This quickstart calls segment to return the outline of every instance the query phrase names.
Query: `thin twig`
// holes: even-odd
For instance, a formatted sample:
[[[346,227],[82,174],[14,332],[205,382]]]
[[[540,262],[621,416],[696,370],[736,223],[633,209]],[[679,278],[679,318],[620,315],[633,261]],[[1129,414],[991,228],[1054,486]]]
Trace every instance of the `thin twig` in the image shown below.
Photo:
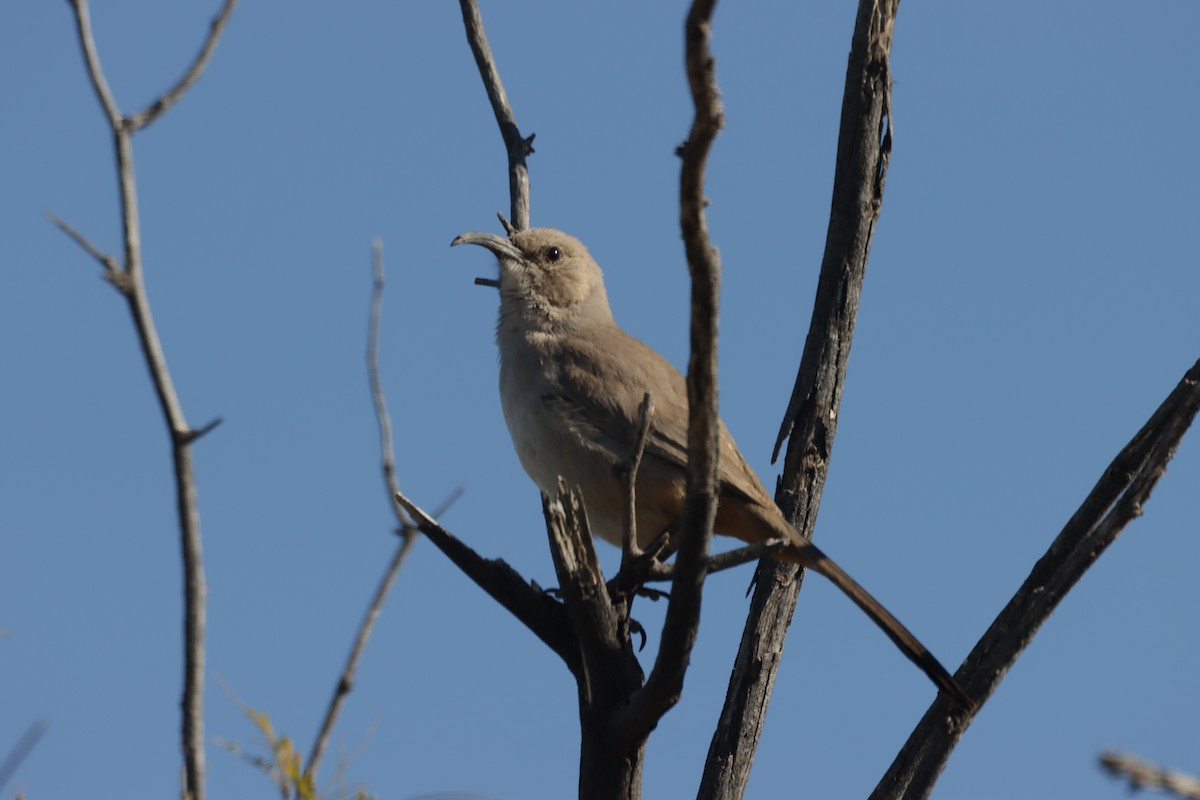
[[[476,0],[460,0],[460,6],[467,38],[500,130],[507,153],[510,193],[510,208],[513,227],[517,230],[524,230],[530,227],[530,184],[526,157],[534,152],[532,145],[535,135],[522,137],[489,46]]]
[[[1053,610],[1130,521],[1141,514],[1144,505],[1183,436],[1200,409],[1200,361],[1196,362],[1134,438],[1121,450],[1015,594],[970,653],[954,678],[982,706]],[[871,795],[872,800],[917,799],[926,797],[974,715],[955,716],[953,724],[947,724],[954,702],[940,694],[921,720]]]
[[[767,557],[782,550],[787,546],[787,542],[782,539],[770,539],[764,541],[748,545],[711,556],[708,560],[706,571],[709,575]]]
[[[195,62],[178,84],[137,117],[122,117],[107,82],[95,47],[86,0],[71,0],[79,40],[90,81],[114,138],[123,232],[124,256],[122,265],[103,255],[70,227],[53,216],[51,221],[103,264],[109,277],[125,297],[171,441],[184,580],[184,678],[181,731],[184,766],[183,795],[190,800],[204,800],[204,760],[203,701],[205,665],[205,584],[196,493],[190,446],[201,435],[216,426],[214,422],[196,431],[189,427],[172,381],[148,301],[142,271],[140,228],[131,136],[166,110],[199,78],[232,8],[233,0],[227,0]]]
[[[784,470],[775,499],[802,537],[812,538],[837,428],[841,398],[874,226],[881,208],[891,147],[890,100],[890,48],[898,0],[859,0],[844,87],[830,216],[814,307],[798,373],[779,441],[788,436]],[[718,727],[712,740],[698,797],[704,800],[743,798],[764,720],[804,572],[771,558],[760,563],[755,589]]]
[[[497,216],[502,226],[505,230],[507,235],[510,237],[519,231],[508,219],[502,212],[497,212]]]
[[[385,280],[383,257],[383,245],[381,239],[375,239],[372,244],[372,272],[373,278],[369,317],[367,359],[369,385],[376,414],[382,458],[381,464],[385,487],[389,501],[399,490],[395,469],[395,460],[392,424],[381,381],[378,358],[380,321]],[[401,507],[389,502],[397,516],[402,528],[413,527],[413,523]]]
[[[211,56],[238,0],[225,0],[223,6],[210,24],[209,32],[193,62],[174,87],[155,100],[142,111],[127,118],[127,124],[136,130],[146,127],[153,122],[180,99],[183,95],[201,76]]]
[[[120,270],[114,257],[101,251],[85,237],[65,221],[51,212],[47,212],[46,215],[49,221],[56,226],[104,267],[107,279],[116,283],[114,277]]]
[[[398,519],[400,541],[379,583],[360,625],[345,665],[333,693],[305,766],[305,775],[315,780],[320,761],[325,751],[335,723],[346,698],[352,689],[358,665],[374,626],[397,575],[416,541],[418,531],[402,508],[394,503],[389,503]],[[372,244],[372,289],[369,314],[367,358],[368,380],[379,428],[382,469],[389,500],[398,490],[395,468],[395,456],[391,421],[380,376],[378,354],[379,333],[385,277],[381,239],[375,239]]]
[[[190,429],[183,434],[183,442],[190,443],[196,441],[211,432],[223,423],[223,417],[217,417],[199,428]]]
[[[624,497],[623,541],[621,569],[625,569],[626,565],[641,555],[642,551],[637,540],[636,513],[636,481],[652,421],[654,410],[651,392],[646,391],[638,410],[637,429],[633,446],[627,460],[622,466]]]
[[[709,240],[705,211],[704,182],[706,163],[713,141],[724,124],[723,109],[716,80],[715,61],[710,51],[711,20],[716,0],[694,0],[685,21],[685,56],[686,70],[695,112],[688,139],[679,150],[682,160],[680,179],[680,225],[692,281],[691,302],[690,350],[687,383],[689,410],[688,439],[688,485],[672,589],[655,664],[643,688],[634,694],[617,724],[618,729],[649,731],[680,696],[685,672],[698,627],[705,568],[716,513],[719,472],[719,420],[717,404],[717,328],[720,269],[719,255]]]
[[[1175,770],[1169,770],[1129,754],[1109,750],[1100,756],[1099,762],[1102,769],[1114,777],[1128,781],[1131,792],[1141,789],[1159,789],[1189,800],[1200,800],[1200,777]]]
[[[25,732],[0,764],[0,791],[2,791],[14,774],[36,746],[49,727],[44,720],[37,720],[29,725]]]
[[[90,22],[90,14],[86,0],[70,0],[75,13],[77,33],[85,60],[87,72],[98,100],[111,128],[116,130],[122,127],[122,117],[108,85],[96,50]]]
[[[380,581],[361,623],[345,665],[326,710],[322,723],[305,766],[305,775],[315,778],[318,766],[326,748],[334,725],[346,698],[352,689],[358,665],[379,614],[398,573],[417,539],[416,528],[403,530],[399,544]]]

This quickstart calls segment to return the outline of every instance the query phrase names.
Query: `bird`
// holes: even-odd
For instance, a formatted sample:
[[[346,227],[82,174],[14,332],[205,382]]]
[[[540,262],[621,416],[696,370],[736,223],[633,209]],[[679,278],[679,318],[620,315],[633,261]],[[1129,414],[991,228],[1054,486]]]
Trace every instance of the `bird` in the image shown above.
[[[639,409],[646,391],[653,397],[654,411],[635,485],[637,543],[646,547],[681,519],[686,492],[688,405],[685,378],[666,358],[622,329],[614,320],[600,268],[581,241],[556,229],[531,228],[500,235],[478,232],[462,233],[451,245],[474,244],[489,250],[499,261],[498,283],[500,303],[495,336],[499,352],[499,390],[503,414],[521,465],[543,494],[555,496],[561,479],[581,490],[590,528],[600,538],[620,547],[624,533],[624,490],[614,471],[628,459],[639,431]],[[719,425],[719,486],[714,531],[754,544],[780,538],[785,544],[774,556],[824,575],[864,611],[934,683],[968,709],[974,703],[943,666],[919,640],[833,560],[796,531],[773,500],[721,421]]]

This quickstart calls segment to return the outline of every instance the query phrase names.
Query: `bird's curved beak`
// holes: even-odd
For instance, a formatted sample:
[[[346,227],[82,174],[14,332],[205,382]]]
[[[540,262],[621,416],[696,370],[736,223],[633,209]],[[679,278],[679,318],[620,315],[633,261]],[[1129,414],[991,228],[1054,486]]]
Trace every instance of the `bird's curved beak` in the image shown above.
[[[526,261],[524,254],[507,238],[490,233],[476,232],[468,232],[459,235],[451,243],[451,247],[466,244],[473,244],[481,246],[489,250],[500,259],[516,262],[522,264]]]

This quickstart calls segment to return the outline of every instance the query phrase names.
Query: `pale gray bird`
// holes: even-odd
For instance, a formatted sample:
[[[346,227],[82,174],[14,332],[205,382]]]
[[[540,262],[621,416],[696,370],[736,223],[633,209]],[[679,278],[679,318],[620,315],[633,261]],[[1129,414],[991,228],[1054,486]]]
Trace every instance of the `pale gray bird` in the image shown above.
[[[463,233],[451,245],[477,244],[491,251],[498,258],[500,305],[496,336],[500,356],[499,389],[504,416],[523,468],[544,493],[554,496],[560,475],[570,485],[581,487],[592,532],[620,547],[623,536],[623,488],[613,468],[629,457],[638,428],[639,406],[646,390],[652,394],[655,410],[636,484],[636,530],[640,544],[647,545],[681,518],[686,489],[688,403],[684,376],[660,355],[614,323],[600,269],[580,241],[555,229],[528,229],[506,238],[487,233]],[[714,531],[753,543],[778,538],[788,543],[776,557],[805,566],[827,577],[877,623],[899,648],[937,684],[969,708],[973,703],[925,646],[841,568],[793,529],[745,460],[722,421],[720,428],[720,487]]]

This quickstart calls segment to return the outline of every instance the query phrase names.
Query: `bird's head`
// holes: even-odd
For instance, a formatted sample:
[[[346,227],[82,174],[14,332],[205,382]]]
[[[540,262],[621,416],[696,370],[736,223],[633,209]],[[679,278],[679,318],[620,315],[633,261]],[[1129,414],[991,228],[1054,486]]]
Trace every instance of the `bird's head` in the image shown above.
[[[507,237],[478,232],[464,233],[454,239],[451,245],[476,244],[492,252],[499,261],[499,289],[501,297],[501,326],[507,321],[517,323],[526,331],[551,331],[569,325],[593,322],[611,322],[612,318],[600,268],[579,240],[563,232],[546,228],[536,228],[515,232]]]

